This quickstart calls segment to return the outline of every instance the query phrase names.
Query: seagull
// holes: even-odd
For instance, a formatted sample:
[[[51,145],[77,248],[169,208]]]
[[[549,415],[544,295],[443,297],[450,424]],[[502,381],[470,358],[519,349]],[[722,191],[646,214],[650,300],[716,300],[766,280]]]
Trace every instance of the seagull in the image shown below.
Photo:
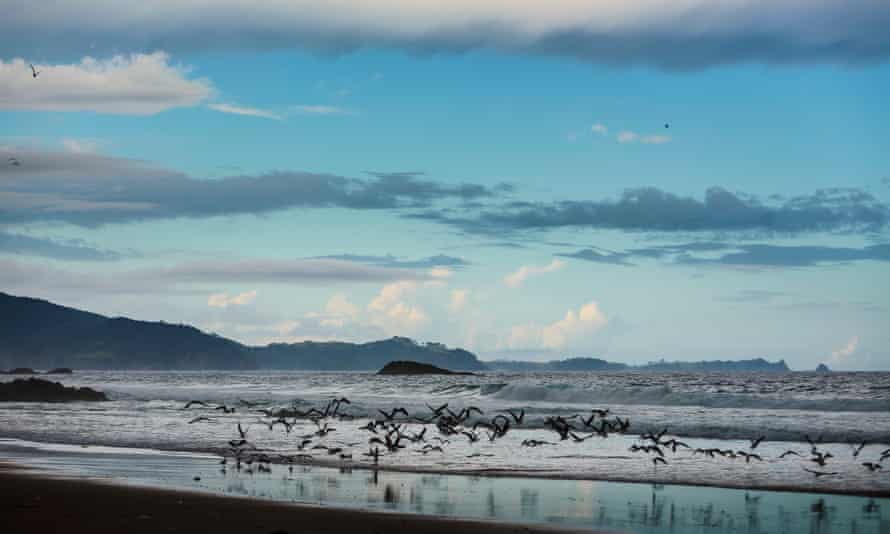
[[[193,424],[198,422],[207,421],[205,422],[210,422],[214,421],[210,418],[205,416],[199,416],[189,421],[188,424]]]
[[[757,448],[760,444],[762,442],[765,440],[765,436],[761,436],[753,440],[750,440],[750,449],[753,450]]]
[[[182,408],[185,409],[189,409],[191,406],[196,405],[204,407],[205,407],[209,406],[205,402],[197,400],[191,400]]]
[[[667,465],[667,461],[663,458],[659,456],[657,456],[652,458],[652,462],[655,467],[660,463]]]
[[[32,72],[32,77],[36,79],[41,72],[35,68],[33,64],[29,64]]]
[[[853,457],[856,458],[867,444],[867,442],[863,441],[860,445],[856,446],[851,444],[851,446],[853,450]]]
[[[241,440],[246,440],[247,430],[243,428],[239,422],[237,425],[237,429],[240,436]]]
[[[866,462],[865,461],[862,465],[872,472],[879,470],[881,470],[883,467],[880,463]]]
[[[19,160],[16,159],[18,158],[13,157],[9,157],[8,159],[8,163],[13,166],[20,166],[21,164]]]
[[[524,409],[520,409],[518,415],[516,414],[514,410],[509,410],[509,409],[505,411],[512,416],[516,423],[517,424],[522,424],[524,419],[525,413]]]
[[[787,456],[792,455],[800,457],[802,455],[801,454],[795,451],[791,450],[787,450],[778,457],[782,459],[786,457]]]

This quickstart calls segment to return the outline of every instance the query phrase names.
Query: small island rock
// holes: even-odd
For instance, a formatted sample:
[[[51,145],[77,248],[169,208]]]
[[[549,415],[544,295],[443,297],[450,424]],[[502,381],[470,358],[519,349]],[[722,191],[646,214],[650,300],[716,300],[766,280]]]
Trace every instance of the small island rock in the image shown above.
[[[466,372],[457,372],[437,367],[433,365],[411,361],[392,361],[385,365],[377,374],[382,375],[426,375],[430,374],[437,375],[474,375],[474,373]]]

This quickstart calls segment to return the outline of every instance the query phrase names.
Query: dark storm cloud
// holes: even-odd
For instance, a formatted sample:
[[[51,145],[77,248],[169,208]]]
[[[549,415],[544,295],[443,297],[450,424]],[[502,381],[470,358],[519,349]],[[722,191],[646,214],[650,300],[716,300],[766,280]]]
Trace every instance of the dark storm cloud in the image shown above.
[[[461,268],[468,266],[469,262],[461,258],[439,254],[434,256],[412,260],[406,260],[390,255],[377,256],[373,255],[340,254],[338,255],[328,255],[318,257],[314,259],[330,259],[378,266],[391,268],[414,269],[421,269],[437,267]]]
[[[607,229],[642,232],[760,232],[774,234],[794,234],[807,232],[838,231],[867,232],[884,230],[890,221],[890,208],[868,193],[855,189],[827,189],[779,202],[763,202],[755,197],[715,187],[707,190],[703,199],[682,196],[649,187],[626,190],[617,200],[579,200],[555,202],[512,202],[468,216],[449,210],[425,210],[414,213],[409,217],[449,225],[469,234],[497,234],[521,231],[534,231],[565,228]]]
[[[208,9],[206,2],[195,0],[155,0],[150,8],[109,0],[75,0],[41,3],[40,9],[33,9],[33,0],[6,0],[0,22],[0,49],[11,55],[53,57],[157,49],[180,53],[218,49],[235,51],[288,48],[303,48],[327,54],[340,54],[364,48],[391,48],[415,54],[458,53],[482,49],[511,54],[559,57],[615,66],[650,65],[669,70],[696,69],[743,62],[758,62],[774,64],[833,63],[848,65],[885,61],[890,55],[890,5],[884,0],[693,0],[685,2],[634,0],[619,2],[562,0],[512,3],[454,0],[450,2],[376,1],[371,9],[366,2],[325,2],[318,0],[295,0],[288,2],[249,2],[245,0],[218,2]]]
[[[77,240],[60,241],[51,239],[39,238],[21,234],[0,231],[0,253],[37,256],[66,260],[85,261],[107,261],[120,259],[122,255],[117,252],[97,249]]]
[[[473,184],[444,184],[412,174],[379,176],[369,179],[357,179],[334,175],[291,171],[278,171],[257,175],[242,175],[211,179],[200,179],[137,161],[90,154],[5,149],[0,154],[15,154],[21,166],[0,166],[0,224],[16,224],[46,221],[64,222],[92,228],[106,224],[180,217],[208,217],[221,215],[258,214],[291,208],[343,208],[359,210],[418,208],[449,200],[461,202],[496,195],[496,190]]]

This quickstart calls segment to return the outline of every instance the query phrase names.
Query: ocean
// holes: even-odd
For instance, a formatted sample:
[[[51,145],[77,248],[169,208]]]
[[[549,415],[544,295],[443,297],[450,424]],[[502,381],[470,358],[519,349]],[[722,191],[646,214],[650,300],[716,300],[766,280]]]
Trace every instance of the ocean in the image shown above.
[[[270,456],[302,454],[301,464],[362,470],[372,466],[368,453],[370,433],[362,428],[381,411],[403,406],[410,416],[429,417],[431,406],[447,403],[453,411],[474,405],[485,413],[473,419],[486,420],[507,409],[524,409],[526,418],[502,437],[491,442],[480,429],[481,440],[472,442],[461,434],[447,436],[441,452],[423,452],[420,441],[379,459],[378,468],[386,471],[667,484],[881,496],[890,496],[890,461],[885,470],[869,471],[861,463],[877,461],[890,444],[890,373],[785,373],[781,374],[655,373],[484,373],[473,376],[379,376],[372,373],[79,371],[72,375],[50,377],[67,385],[88,386],[106,392],[112,400],[104,403],[0,403],[0,438],[46,443],[227,454],[228,441],[239,438],[238,423],[247,431],[247,439]],[[323,449],[299,450],[300,436],[315,433],[317,424],[300,418],[289,433],[280,425],[269,430],[260,409],[323,407],[331,398],[343,396],[352,401],[342,409],[350,418],[330,421],[335,430],[312,441],[353,455],[345,460]],[[588,415],[594,407],[631,421],[629,432],[579,441],[563,440],[543,423],[548,416]],[[690,447],[664,451],[666,463],[654,465],[649,454],[629,450],[641,443],[640,434],[664,431]],[[695,454],[695,448],[756,452],[761,461]],[[225,414],[210,407],[183,408],[190,399],[236,407],[235,413]],[[833,455],[824,467],[812,462],[807,435],[821,451]],[[426,440],[439,434],[435,426],[406,421],[403,432],[419,433],[427,426]],[[522,445],[529,438],[548,442],[535,448]],[[750,440],[763,436],[765,440],[752,451]],[[800,454],[779,458],[788,449]],[[867,444],[854,456],[854,445]],[[188,423],[201,415],[210,420]]]

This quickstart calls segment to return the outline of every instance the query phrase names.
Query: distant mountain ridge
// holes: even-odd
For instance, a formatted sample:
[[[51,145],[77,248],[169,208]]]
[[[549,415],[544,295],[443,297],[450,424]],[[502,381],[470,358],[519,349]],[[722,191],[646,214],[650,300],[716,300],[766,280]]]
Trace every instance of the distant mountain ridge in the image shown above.
[[[482,370],[486,367],[470,352],[460,349],[450,349],[439,343],[420,344],[410,339],[400,337],[360,344],[341,342],[320,343],[309,342],[251,347],[217,335],[204,332],[192,326],[109,317],[55,304],[44,300],[10,295],[0,292],[0,368],[26,367],[37,368],[187,370],[213,369],[224,370],[278,369],[299,370],[377,370],[392,360],[411,360],[455,370]]]
[[[785,361],[770,362],[762,358],[732,361],[717,360],[693,362],[669,362],[665,361],[651,362],[643,365],[633,366],[621,363],[611,362],[596,358],[570,358],[561,360],[553,360],[545,362],[537,362],[510,360],[497,360],[484,362],[489,369],[513,372],[523,372],[546,371],[558,372],[567,371],[641,371],[664,372],[789,372],[790,370]]]
[[[181,370],[255,370],[377,371],[391,361],[406,360],[433,365],[454,371],[496,370],[514,372],[555,371],[760,372],[786,372],[790,370],[784,361],[769,362],[761,358],[737,361],[671,362],[662,361],[636,366],[585,357],[539,362],[501,360],[482,362],[471,352],[437,343],[419,343],[403,336],[365,343],[327,342],[274,343],[266,346],[249,346],[187,325],[114,318],[59,305],[43,300],[0,293],[0,369],[20,367],[38,368]]]

